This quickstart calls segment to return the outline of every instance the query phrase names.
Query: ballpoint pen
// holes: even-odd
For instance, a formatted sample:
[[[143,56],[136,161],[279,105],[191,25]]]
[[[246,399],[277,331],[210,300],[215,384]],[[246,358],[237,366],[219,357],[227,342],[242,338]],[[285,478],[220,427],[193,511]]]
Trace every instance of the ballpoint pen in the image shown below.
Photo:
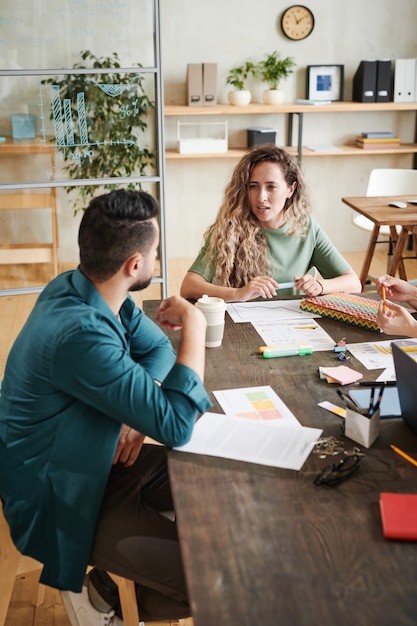
[[[373,412],[374,399],[375,395],[375,388],[373,388],[371,389],[370,398],[368,412],[367,411],[368,416],[371,416]]]
[[[384,390],[384,386],[381,386],[379,392],[376,403],[372,405],[368,414],[370,418],[375,412],[379,410]],[[375,387],[373,387],[371,391],[375,392]]]
[[[354,383],[355,386],[374,387],[378,387],[395,386],[397,385],[397,381],[390,380],[388,381],[361,381],[357,383]]]
[[[289,281],[291,282],[287,282],[279,283],[279,287],[276,288],[276,290],[290,288],[294,288],[296,283],[294,282],[296,281]],[[318,272],[316,267],[312,266],[307,272],[307,274],[309,274],[314,278],[316,278]]]
[[[280,283],[278,287],[275,289],[277,290],[290,288],[294,288],[295,284],[294,280],[290,282],[286,282]]]
[[[342,400],[345,403],[346,407],[355,412],[363,414],[362,413],[364,412],[362,408],[358,405],[354,399],[349,396],[348,392],[345,392],[339,388],[336,390],[339,396]]]

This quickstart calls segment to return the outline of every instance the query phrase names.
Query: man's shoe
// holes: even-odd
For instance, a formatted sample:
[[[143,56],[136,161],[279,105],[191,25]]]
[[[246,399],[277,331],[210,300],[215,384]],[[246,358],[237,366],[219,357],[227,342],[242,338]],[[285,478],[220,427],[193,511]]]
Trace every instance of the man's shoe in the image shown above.
[[[60,594],[69,619],[72,626],[123,626],[123,621],[115,614],[114,610],[104,613],[97,611],[90,602],[88,596],[87,588],[84,585],[81,593],[76,593],[69,591],[61,591]]]
[[[118,589],[116,584],[106,571],[94,568],[90,570],[85,579],[85,584],[87,588],[89,600],[95,609],[101,612],[108,612],[113,609],[118,616],[121,617],[121,610]]]

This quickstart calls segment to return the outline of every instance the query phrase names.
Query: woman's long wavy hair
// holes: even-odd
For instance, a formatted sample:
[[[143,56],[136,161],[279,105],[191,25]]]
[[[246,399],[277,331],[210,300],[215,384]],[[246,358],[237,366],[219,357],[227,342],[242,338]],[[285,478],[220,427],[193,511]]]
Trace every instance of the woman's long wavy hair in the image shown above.
[[[273,145],[261,145],[250,149],[242,158],[233,171],[231,179],[225,190],[223,202],[215,221],[206,231],[205,236],[210,238],[204,261],[215,266],[213,282],[223,286],[239,288],[243,286],[256,276],[270,275],[271,271],[267,243],[263,228],[251,211],[248,198],[249,182],[253,168],[261,162],[274,162],[280,167],[287,185],[291,186],[296,183],[295,191],[286,201],[284,211],[289,228],[289,235],[305,235],[311,207],[307,187],[295,159],[284,150]]]

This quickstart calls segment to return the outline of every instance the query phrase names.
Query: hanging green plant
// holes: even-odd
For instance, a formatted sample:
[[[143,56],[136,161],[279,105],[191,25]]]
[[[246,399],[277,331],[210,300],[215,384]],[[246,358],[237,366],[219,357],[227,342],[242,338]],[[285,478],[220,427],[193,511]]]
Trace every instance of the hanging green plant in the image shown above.
[[[117,73],[113,71],[121,67],[117,52],[107,57],[97,57],[91,52],[87,50],[80,53],[82,62],[74,64],[73,69],[91,68],[91,73],[67,75],[60,79],[54,78],[46,79],[41,82],[50,85],[52,102],[50,118],[54,121],[55,137],[59,152],[62,157],[62,166],[71,179],[92,179],[125,177],[147,175],[147,169],[155,169],[155,153],[143,144],[142,137],[148,126],[147,119],[149,112],[156,106],[146,93],[144,85],[144,75],[136,73]],[[78,194],[73,204],[77,209],[86,207],[89,201],[97,192],[97,185],[87,185],[66,187],[66,192]],[[94,68],[109,68],[109,74],[94,74]],[[109,191],[118,188],[117,182],[103,185],[104,189]],[[131,189],[140,188],[140,183],[129,183],[126,187]],[[54,98],[58,105],[54,107]],[[83,63],[89,61],[88,67]],[[134,67],[142,67],[139,63]]]

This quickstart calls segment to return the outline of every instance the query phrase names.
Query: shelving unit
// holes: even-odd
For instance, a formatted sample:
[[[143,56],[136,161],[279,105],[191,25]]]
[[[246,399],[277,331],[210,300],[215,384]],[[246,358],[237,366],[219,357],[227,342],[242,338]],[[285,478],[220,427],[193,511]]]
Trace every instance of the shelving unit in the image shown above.
[[[204,116],[257,115],[288,115],[287,144],[287,149],[295,155],[301,163],[302,157],[341,156],[364,156],[390,154],[417,154],[417,143],[406,143],[397,148],[377,149],[362,149],[353,144],[345,144],[337,146],[339,150],[324,150],[316,151],[310,150],[303,146],[303,125],[304,115],[323,113],[341,113],[350,114],[367,112],[372,113],[417,111],[417,102],[403,103],[387,102],[377,103],[339,102],[335,102],[331,104],[319,105],[283,104],[276,106],[260,104],[250,104],[246,106],[218,105],[214,107],[192,107],[180,105],[166,105],[164,111],[164,117]],[[239,158],[243,155],[245,148],[239,149],[233,148],[226,153],[212,154],[194,154],[190,155],[180,154],[174,150],[166,150],[166,160],[180,159],[211,158],[221,159],[228,158]],[[298,116],[298,130],[296,143],[293,139],[294,131],[294,116]]]
[[[56,189],[52,187],[41,193],[29,193],[25,190],[18,190],[14,193],[8,193],[0,194],[0,210],[10,211],[23,210],[42,210],[49,211],[51,222],[51,241],[42,243],[12,243],[0,245],[0,264],[21,263],[52,263],[54,275],[58,274],[58,224],[56,200]],[[51,164],[51,173],[53,168],[53,148],[36,141],[23,143],[15,143],[10,139],[0,145],[0,157],[18,157],[30,155],[49,157]]]
[[[337,147],[341,150],[334,151],[332,150],[326,150],[314,151],[307,148],[303,147],[301,153],[301,157],[314,157],[331,156],[339,157],[379,155],[384,154],[417,154],[417,144],[406,143],[397,148],[387,149],[362,149],[352,144],[342,144]],[[168,149],[165,154],[167,160],[198,159],[216,158],[217,159],[239,159],[245,152],[245,148],[240,149],[231,149],[224,153],[198,154],[181,154],[173,149]],[[298,149],[292,146],[286,146],[286,149],[296,157],[298,154]]]

